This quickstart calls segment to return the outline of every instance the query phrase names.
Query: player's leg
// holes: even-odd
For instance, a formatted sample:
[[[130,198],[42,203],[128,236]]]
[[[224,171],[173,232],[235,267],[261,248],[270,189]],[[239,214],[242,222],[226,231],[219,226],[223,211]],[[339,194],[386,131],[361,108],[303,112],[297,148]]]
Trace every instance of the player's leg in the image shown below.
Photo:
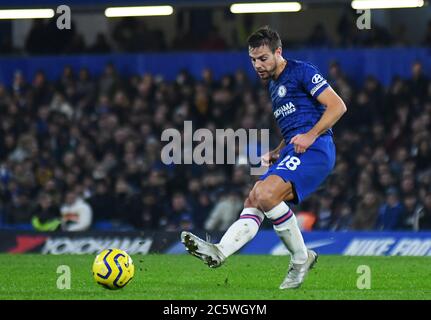
[[[264,212],[266,216],[273,224],[274,229],[291,254],[292,256],[288,274],[280,287],[281,289],[290,288],[298,288],[304,280],[305,276],[310,268],[312,268],[317,260],[317,254],[313,251],[307,250],[300,230],[297,223],[296,217],[285,201],[292,201],[296,197],[296,193],[291,182],[286,182],[280,177],[276,175],[270,175],[256,188],[256,198],[257,204]]]
[[[217,246],[226,258],[236,252],[255,237],[264,218],[263,212],[258,208],[256,200],[256,188],[263,181],[258,181],[250,192],[244,203],[244,208],[241,213],[239,219],[233,223],[225,233]]]
[[[254,238],[258,231],[261,223],[264,218],[263,212],[257,208],[256,197],[255,191],[257,186],[262,181],[258,181],[250,192],[248,197],[244,203],[244,208],[240,215],[239,219],[232,224],[225,233],[218,244],[213,244],[203,240],[191,233],[186,231],[182,232],[181,239],[188,252],[202,260],[211,267],[219,267],[225,260],[225,259],[237,251],[247,243]]]
[[[307,250],[301,233],[299,229],[295,215],[285,201],[292,201],[295,196],[292,183],[283,181],[279,176],[273,175],[269,176],[257,187],[256,194],[258,205],[264,211],[266,216],[273,224],[274,229],[280,237],[292,255],[292,262],[299,264],[303,263],[308,259]]]

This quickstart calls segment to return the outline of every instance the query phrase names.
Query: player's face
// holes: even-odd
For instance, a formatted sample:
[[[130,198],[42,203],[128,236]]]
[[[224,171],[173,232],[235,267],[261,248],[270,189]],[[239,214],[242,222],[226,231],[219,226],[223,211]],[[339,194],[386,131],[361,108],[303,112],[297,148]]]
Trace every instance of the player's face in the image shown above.
[[[266,80],[274,76],[277,66],[277,57],[280,49],[277,49],[274,54],[267,45],[265,45],[255,48],[249,48],[249,55],[253,66],[255,70],[259,76],[262,80]]]

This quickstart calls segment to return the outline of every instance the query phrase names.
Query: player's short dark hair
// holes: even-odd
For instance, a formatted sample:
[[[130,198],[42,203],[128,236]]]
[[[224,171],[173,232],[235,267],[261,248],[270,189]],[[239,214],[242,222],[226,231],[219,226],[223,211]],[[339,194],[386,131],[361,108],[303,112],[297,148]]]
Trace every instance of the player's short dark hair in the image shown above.
[[[274,53],[277,48],[282,47],[282,42],[279,35],[277,31],[273,30],[268,26],[263,26],[257,30],[252,34],[248,38],[248,44],[250,48],[257,48],[262,46],[267,45],[273,53]]]

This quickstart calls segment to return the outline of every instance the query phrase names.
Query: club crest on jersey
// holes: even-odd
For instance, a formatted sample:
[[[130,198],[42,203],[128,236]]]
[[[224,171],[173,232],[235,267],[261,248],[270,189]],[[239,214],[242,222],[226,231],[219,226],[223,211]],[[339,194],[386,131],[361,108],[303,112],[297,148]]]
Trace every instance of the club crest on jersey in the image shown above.
[[[287,90],[285,86],[283,85],[282,85],[278,87],[278,96],[281,98],[285,96],[287,92]]]
[[[323,77],[319,74],[315,74],[312,78],[312,83],[315,84],[316,84],[322,81],[323,79]]]

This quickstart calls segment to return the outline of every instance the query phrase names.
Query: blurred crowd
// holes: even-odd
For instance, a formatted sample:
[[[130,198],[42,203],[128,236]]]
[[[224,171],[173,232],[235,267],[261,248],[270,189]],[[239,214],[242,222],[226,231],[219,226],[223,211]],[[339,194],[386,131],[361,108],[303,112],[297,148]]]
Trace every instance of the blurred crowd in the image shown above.
[[[310,210],[316,214],[315,229],[344,230],[348,229],[361,230],[418,230],[431,229],[431,84],[428,78],[424,75],[421,63],[413,63],[411,79],[394,78],[390,86],[384,89],[374,77],[368,77],[362,88],[354,89],[336,63],[330,67],[330,79],[333,87],[342,96],[348,107],[348,113],[336,127],[337,162],[334,171],[320,194],[309,199],[306,210]]]
[[[176,26],[174,34],[170,36],[168,41],[164,30],[156,27],[150,27],[145,18],[126,18],[109,21],[106,32],[100,32],[90,44],[83,35],[76,27],[76,23],[72,20],[71,30],[58,30],[55,19],[47,20],[35,19],[27,35],[22,49],[14,48],[10,37],[5,36],[5,31],[0,37],[0,47],[2,54],[70,54],[124,52],[158,52],[166,50],[173,51],[191,50],[196,51],[215,51],[243,49],[247,36],[259,27],[256,20],[255,15],[245,15],[241,21],[234,21],[232,17],[228,15],[224,17],[226,25],[232,25],[231,31],[222,31],[214,24],[211,10],[191,10],[188,25],[183,11],[179,11],[177,21],[172,21]],[[283,34],[283,44],[290,48],[378,47],[393,46],[431,46],[431,20],[418,41],[413,42],[407,33],[407,26],[402,24],[388,29],[374,21],[370,30],[359,30],[356,24],[359,15],[353,11],[346,11],[338,20],[334,30],[329,31],[328,26],[324,21],[316,21],[310,32],[302,34],[301,38],[295,33],[296,38],[289,32]]]
[[[203,70],[201,79],[195,79],[185,71],[179,73],[175,81],[169,82],[149,74],[125,77],[119,74],[113,65],[108,64],[100,76],[91,75],[85,68],[78,70],[66,67],[57,82],[48,82],[43,72],[36,73],[33,79],[25,79],[20,72],[16,73],[11,87],[0,86],[0,222],[3,227],[32,228],[40,231],[103,229],[134,230],[151,229],[172,230],[189,229],[224,230],[239,216],[245,197],[259,176],[251,176],[248,166],[240,163],[229,165],[166,165],[161,160],[161,133],[168,128],[183,130],[185,120],[193,120],[193,128],[207,128],[214,132],[215,128],[271,128],[271,146],[275,147],[280,140],[267,90],[262,84],[249,81],[242,70],[215,80],[210,69]],[[335,61],[329,68],[328,80],[346,103],[348,111],[334,129],[338,160],[334,171],[318,192],[294,208],[303,229],[326,230],[431,230],[431,83],[425,75],[419,62],[413,65],[411,79],[395,78],[387,89],[370,76],[361,87],[355,87]],[[272,227],[266,222],[262,227]]]

